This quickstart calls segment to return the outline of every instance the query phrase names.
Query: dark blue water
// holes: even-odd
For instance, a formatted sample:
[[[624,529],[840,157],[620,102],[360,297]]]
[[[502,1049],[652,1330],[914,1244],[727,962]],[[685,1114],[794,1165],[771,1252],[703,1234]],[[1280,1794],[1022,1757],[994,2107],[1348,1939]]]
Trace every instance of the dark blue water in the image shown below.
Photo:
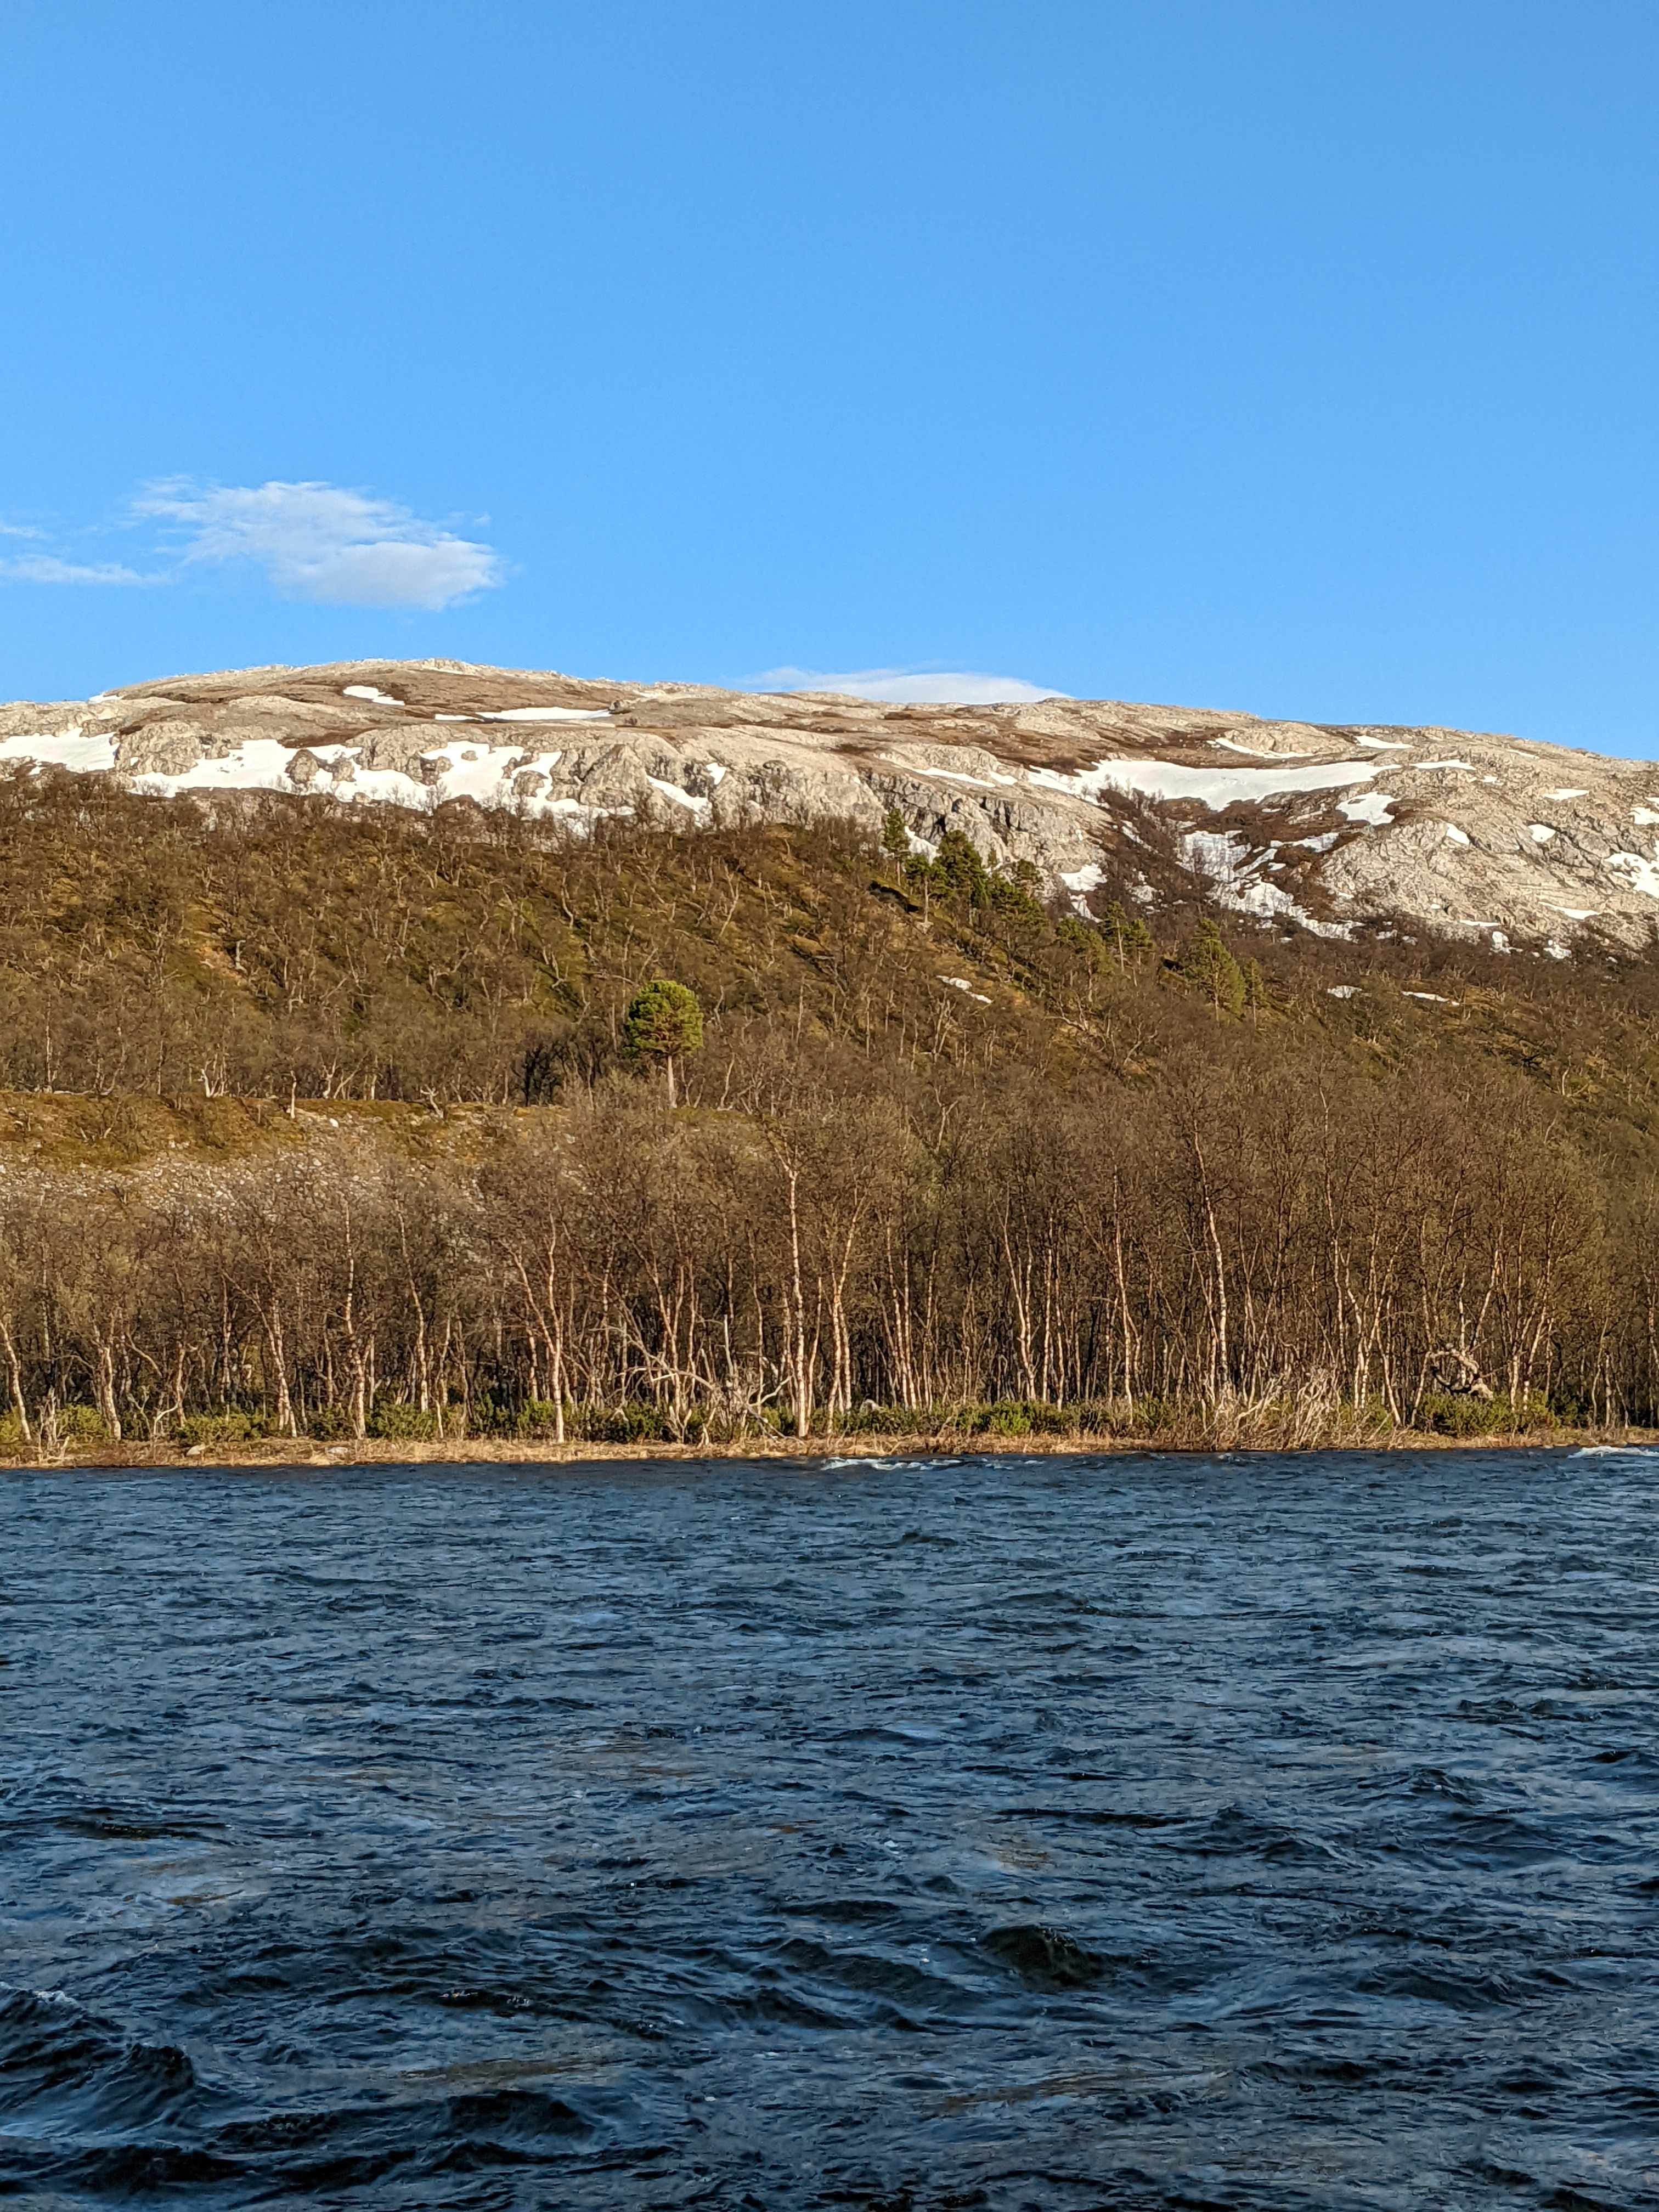
[[[1659,2205],[1659,1460],[1538,1454],[247,1474],[18,1475],[0,1480],[4,1588],[0,1619],[0,2196],[44,2208],[160,2203],[371,2207],[1411,2207]]]

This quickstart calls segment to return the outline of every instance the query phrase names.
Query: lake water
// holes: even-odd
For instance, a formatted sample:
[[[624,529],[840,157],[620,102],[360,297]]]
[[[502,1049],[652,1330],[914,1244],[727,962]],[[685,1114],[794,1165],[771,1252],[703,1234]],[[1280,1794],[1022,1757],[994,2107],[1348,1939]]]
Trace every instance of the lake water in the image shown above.
[[[1659,1459],[1533,1453],[237,1473],[0,1477],[0,2195],[26,2205],[450,2207],[1292,2208],[1659,2206]]]

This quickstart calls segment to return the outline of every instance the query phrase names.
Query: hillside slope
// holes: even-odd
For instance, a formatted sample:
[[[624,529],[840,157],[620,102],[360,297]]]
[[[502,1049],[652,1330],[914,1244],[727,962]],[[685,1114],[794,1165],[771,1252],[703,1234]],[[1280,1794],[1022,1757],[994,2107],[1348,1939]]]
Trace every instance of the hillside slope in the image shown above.
[[[1659,958],[1518,958],[1468,939],[1334,936],[1212,919],[1171,872],[1146,925],[1102,888],[1096,925],[944,834],[938,860],[920,870],[849,823],[662,828],[597,814],[581,836],[513,810],[319,805],[293,789],[143,797],[120,779],[15,764],[0,774],[0,1452],[304,1435],[732,1436],[968,1420],[1237,1443],[1654,1417],[1659,1398]],[[653,975],[690,984],[706,1018],[672,1111],[662,1075],[627,1052],[623,1013]]]
[[[1659,769],[1521,739],[1457,731],[1273,723],[1241,714],[1064,699],[994,707],[891,707],[830,695],[754,695],[689,685],[613,684],[439,660],[233,671],[125,687],[88,702],[0,707],[0,763],[57,763],[78,774],[117,776],[155,796],[264,789],[428,808],[454,800],[502,807],[585,830],[606,818],[689,829],[837,820],[873,834],[896,808],[919,852],[957,830],[994,866],[1026,862],[1085,914],[1115,893],[1151,915],[1186,897],[1285,932],[1347,939],[1420,932],[1562,956],[1598,944],[1636,951],[1650,943],[1659,903]]]
[[[962,840],[921,876],[848,824],[661,830],[600,817],[583,836],[503,811],[317,805],[292,793],[145,799],[116,778],[0,769],[0,1087],[114,1097],[149,1094],[537,1104],[626,1068],[621,1019],[642,982],[665,973],[696,990],[708,1025],[693,1093],[716,1105],[769,1056],[909,1071],[943,1065],[1066,1087],[1091,1071],[1137,1080],[1181,1050],[1285,1049],[1295,1037],[1320,1054],[1360,1050],[1392,1066],[1429,1047],[1502,1059],[1564,1097],[1583,1096],[1648,1127],[1656,963],[1650,955],[1565,963],[1500,956],[1482,942],[1443,938],[1346,939],[1230,920],[1226,977],[1193,967],[1200,903],[1170,877],[1148,927],[1098,891],[1099,925],[984,869]]]

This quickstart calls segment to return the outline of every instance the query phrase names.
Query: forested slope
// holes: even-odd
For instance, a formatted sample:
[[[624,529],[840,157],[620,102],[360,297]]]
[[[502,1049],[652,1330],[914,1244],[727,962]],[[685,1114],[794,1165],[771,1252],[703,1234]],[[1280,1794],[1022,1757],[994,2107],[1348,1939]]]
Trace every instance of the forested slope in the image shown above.
[[[1502,957],[1442,942],[1345,945],[1213,922],[1171,897],[1150,929],[1103,888],[1096,925],[985,869],[962,840],[911,863],[834,828],[567,833],[501,812],[320,810],[279,795],[163,802],[51,772],[0,781],[0,1382],[19,1446],[82,1432],[209,1442],[245,1432],[738,1435],[767,1426],[1061,1428],[1261,1439],[1652,1418],[1659,1383],[1653,960]],[[672,1111],[659,1073],[624,1049],[625,1009],[653,976],[688,984],[706,1020]]]

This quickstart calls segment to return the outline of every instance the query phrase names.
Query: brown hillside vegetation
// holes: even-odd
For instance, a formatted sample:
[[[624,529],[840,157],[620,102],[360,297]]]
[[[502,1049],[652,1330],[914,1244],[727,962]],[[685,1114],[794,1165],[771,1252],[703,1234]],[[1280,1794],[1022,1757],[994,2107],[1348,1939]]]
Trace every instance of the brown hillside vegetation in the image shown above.
[[[1091,926],[949,845],[921,867],[833,830],[600,830],[580,842],[505,812],[322,810],[279,796],[161,802],[52,773],[0,781],[0,1387],[15,1449],[57,1449],[76,1437],[222,1445],[253,1435],[733,1438],[787,1431],[1118,1434],[1290,1441],[1653,1419],[1659,1392],[1654,962],[1510,959],[1443,943],[1349,945],[1206,925],[1193,907],[1160,910],[1158,943],[1107,885]],[[706,1020],[676,1108],[623,1038],[629,1000],[658,975],[690,986]]]

